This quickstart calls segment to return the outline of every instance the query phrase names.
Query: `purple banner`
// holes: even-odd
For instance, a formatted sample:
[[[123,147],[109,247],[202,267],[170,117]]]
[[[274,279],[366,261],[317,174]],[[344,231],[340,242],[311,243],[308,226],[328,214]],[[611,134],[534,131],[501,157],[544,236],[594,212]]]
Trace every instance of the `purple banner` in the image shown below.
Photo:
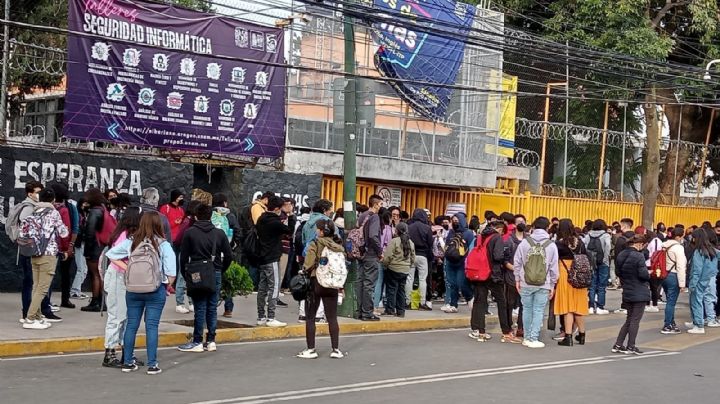
[[[172,6],[135,0],[69,0],[69,29],[94,35],[90,37],[74,35],[68,37],[68,70],[63,135],[70,138],[205,152],[215,152],[279,158],[282,154],[285,141],[285,102],[286,68],[223,59],[217,56],[232,57],[268,63],[284,63],[283,29],[266,27]]]

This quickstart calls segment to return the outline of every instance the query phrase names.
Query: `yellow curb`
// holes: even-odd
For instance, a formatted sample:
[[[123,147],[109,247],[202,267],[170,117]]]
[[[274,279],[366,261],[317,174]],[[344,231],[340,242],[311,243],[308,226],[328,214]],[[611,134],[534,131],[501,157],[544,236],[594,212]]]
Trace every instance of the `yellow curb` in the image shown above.
[[[100,352],[104,350],[104,336],[94,336],[92,337],[72,337],[48,339],[39,339],[0,341],[0,358],[7,357],[58,354],[84,352]],[[351,334],[420,331],[427,330],[460,328],[469,326],[469,317],[453,317],[449,318],[399,320],[382,320],[378,322],[362,322],[356,321],[340,323],[340,334]],[[281,328],[258,327],[217,329],[216,341],[221,343],[272,340],[305,337],[305,324],[296,324]],[[159,346],[176,346],[186,343],[192,336],[192,331],[187,332],[164,332],[159,335]],[[328,335],[328,329],[326,324],[317,324],[317,335]],[[145,335],[137,335],[136,347],[145,347]],[[489,325],[494,322],[492,318],[487,318]]]

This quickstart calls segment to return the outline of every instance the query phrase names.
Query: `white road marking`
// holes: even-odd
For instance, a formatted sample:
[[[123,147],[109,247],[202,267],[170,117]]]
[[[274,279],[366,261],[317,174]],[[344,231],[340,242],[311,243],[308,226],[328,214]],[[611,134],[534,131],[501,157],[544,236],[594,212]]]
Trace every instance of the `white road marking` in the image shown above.
[[[645,359],[656,357],[681,354],[678,352],[652,351],[640,356],[630,357],[615,355],[560,361],[521,365],[488,369],[481,369],[448,373],[443,373],[420,376],[375,381],[335,386],[292,391],[263,395],[248,396],[225,399],[196,402],[190,404],[257,404],[278,401],[287,401],[365,391],[420,384],[507,374],[590,365],[628,360]]]

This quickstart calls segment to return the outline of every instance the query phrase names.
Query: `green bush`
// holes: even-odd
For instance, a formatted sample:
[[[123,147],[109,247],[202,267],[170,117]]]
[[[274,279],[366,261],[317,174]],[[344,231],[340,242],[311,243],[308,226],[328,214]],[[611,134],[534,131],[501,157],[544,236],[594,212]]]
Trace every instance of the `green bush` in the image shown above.
[[[253,292],[253,282],[247,269],[234,261],[223,275],[222,280],[221,296],[223,300],[228,297],[241,296],[247,296]]]

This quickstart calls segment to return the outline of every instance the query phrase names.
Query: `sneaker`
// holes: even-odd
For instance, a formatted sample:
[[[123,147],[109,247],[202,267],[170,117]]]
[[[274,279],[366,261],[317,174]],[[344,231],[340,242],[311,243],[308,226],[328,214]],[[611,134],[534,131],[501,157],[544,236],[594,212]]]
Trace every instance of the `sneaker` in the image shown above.
[[[440,309],[442,312],[449,313],[450,307],[452,307],[448,304],[444,304]]]
[[[639,349],[636,347],[628,347],[626,350],[625,354],[638,355],[638,356],[643,354],[644,352]]]
[[[705,330],[706,329],[695,326],[687,330],[687,333],[692,334],[705,334]]]
[[[422,311],[431,311],[433,310],[432,307],[428,306],[427,303],[419,306],[419,310]]]
[[[545,346],[545,344],[543,342],[539,341],[529,341],[525,346],[529,348],[535,349],[544,348]]]
[[[145,363],[142,361],[138,360],[136,356],[133,356],[132,361],[132,363],[140,367],[145,366]]]
[[[45,323],[38,320],[33,320],[35,321],[28,320],[21,326],[25,329],[42,330],[50,328],[50,324],[49,323]]]
[[[265,326],[268,320],[265,318],[258,318],[256,323],[258,327],[259,326]]]
[[[627,348],[621,345],[619,345],[615,344],[611,349],[611,352],[614,353],[619,353],[626,354],[627,352]]]
[[[522,345],[527,347],[530,342],[529,340],[525,339],[523,339],[522,344]]]
[[[77,299],[81,300],[88,299],[89,297],[89,296],[83,293],[73,293],[69,296],[73,299]]]
[[[118,359],[115,352],[109,352],[104,358],[102,364],[103,367],[116,368],[121,368],[122,366],[122,360]]]
[[[279,299],[276,300],[276,305],[279,307],[288,307],[288,304]]]
[[[477,330],[472,330],[468,335],[468,337],[472,339],[477,340],[480,338],[480,332]]]
[[[646,306],[644,311],[647,313],[657,313],[659,312],[659,308],[656,306],[649,305],[651,306]]]
[[[121,368],[121,371],[124,373],[128,373],[133,372],[138,370],[140,368],[134,363],[130,363],[132,364],[123,364]]]
[[[598,308],[595,310],[595,314],[600,315],[607,315],[611,313],[607,310],[603,308]]]
[[[623,308],[621,308],[616,310],[612,313],[619,314],[627,314],[627,310]]]
[[[299,316],[298,319],[298,323],[305,323],[306,321],[306,317],[304,316]]]
[[[44,316],[43,317],[46,322],[55,323],[62,322],[62,318],[61,318],[57,316],[53,313],[48,313],[48,315]]]
[[[314,359],[318,358],[318,355],[315,349],[306,349],[297,354],[296,357],[303,359]]]
[[[177,305],[175,310],[177,314],[178,313],[183,314],[187,314],[191,311],[188,309],[183,305]]]
[[[215,342],[210,342],[206,344],[205,350],[207,350],[209,352],[213,352],[217,351],[217,346]]]
[[[189,312],[194,312],[194,306],[193,304],[189,304],[188,307]]]
[[[662,328],[660,332],[662,334],[669,335],[680,334],[680,330],[675,327],[671,326],[673,325],[669,325]]]
[[[275,319],[268,319],[265,325],[268,327],[275,328],[283,327],[287,326],[287,323],[282,322]]]
[[[712,328],[716,328],[720,327],[720,321],[719,323],[716,319],[712,319],[707,322],[706,326]]]
[[[25,318],[20,318],[19,321],[20,324],[25,324],[27,322],[32,321]]]
[[[327,324],[327,320],[324,318],[316,318],[316,323],[319,324]]]
[[[182,352],[192,352],[201,353],[204,351],[202,343],[188,342],[190,343],[183,344],[185,345],[178,346],[178,350]]]
[[[154,365],[156,366],[152,366],[148,367],[147,372],[148,375],[154,375],[162,373],[162,369],[160,369],[158,365]]]
[[[504,343],[518,344],[522,343],[523,340],[510,333],[510,334],[503,335],[502,339],[501,337],[501,342]]]
[[[555,341],[561,341],[565,338],[566,334],[564,333],[559,333],[554,336],[551,338]]]
[[[453,306],[449,306],[449,308],[447,312],[445,313],[458,313],[458,308]]]
[[[591,307],[590,306],[588,313],[589,315],[593,315],[597,313],[595,313],[595,308]]]
[[[232,318],[232,311],[226,310],[225,310],[222,316],[226,318]]]
[[[344,354],[338,349],[336,349],[331,352],[330,357],[336,359],[340,359],[344,357]]]
[[[52,304],[50,306],[51,310],[53,313],[62,311],[61,310],[61,309],[58,305]]]

